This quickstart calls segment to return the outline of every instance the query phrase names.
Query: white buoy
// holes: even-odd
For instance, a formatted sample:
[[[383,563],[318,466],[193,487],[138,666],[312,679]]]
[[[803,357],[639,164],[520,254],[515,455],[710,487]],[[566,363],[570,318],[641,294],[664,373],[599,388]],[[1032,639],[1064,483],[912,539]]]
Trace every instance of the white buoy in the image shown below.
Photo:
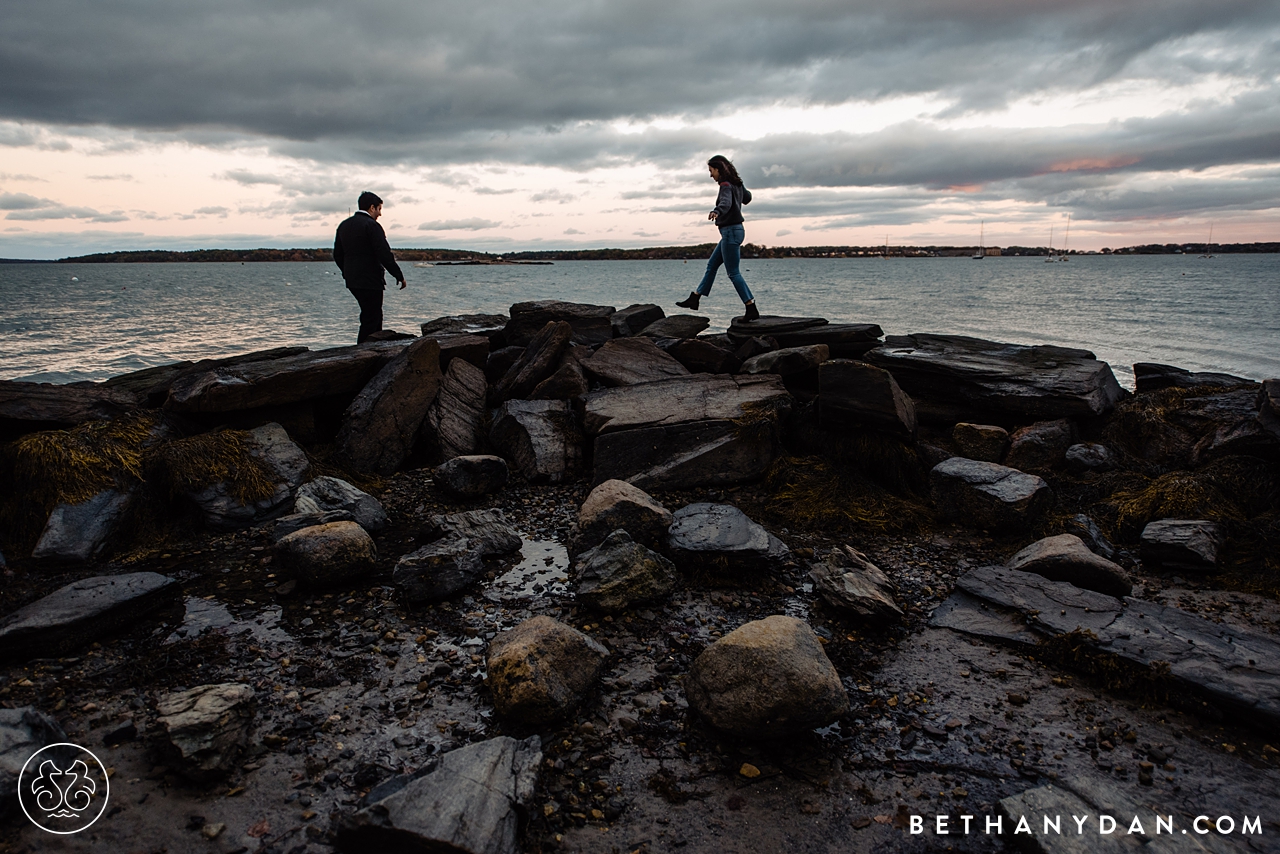
[[[72,282],[77,282],[79,281],[78,277],[72,276],[71,279]]]

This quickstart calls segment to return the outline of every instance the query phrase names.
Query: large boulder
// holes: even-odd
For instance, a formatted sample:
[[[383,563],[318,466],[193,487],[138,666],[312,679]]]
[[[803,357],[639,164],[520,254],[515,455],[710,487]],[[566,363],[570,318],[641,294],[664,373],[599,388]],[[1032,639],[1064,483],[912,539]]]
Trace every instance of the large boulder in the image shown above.
[[[435,335],[424,336],[424,339],[434,340],[439,347],[439,366],[442,373],[446,372],[455,359],[460,359],[483,371],[486,365],[490,349],[489,339],[483,335],[461,334]]]
[[[572,327],[566,322],[549,322],[530,339],[523,354],[519,357],[493,389],[494,398],[497,402],[528,398],[535,388],[555,372],[570,342]]]
[[[754,338],[772,339],[775,348],[788,348],[824,344],[833,358],[861,358],[863,354],[880,345],[881,328],[875,324],[829,323],[826,319],[762,316],[750,322],[736,317],[728,327],[728,337],[737,345],[742,345]]]
[[[688,369],[675,359],[657,347],[651,339],[642,337],[616,339],[605,344],[581,364],[586,371],[606,386],[628,386],[690,375]]]
[[[658,601],[670,595],[678,580],[678,570],[668,559],[633,540],[625,530],[620,529],[613,532],[597,546],[580,555],[573,568],[577,600],[588,607],[607,613],[619,613],[637,604]]]
[[[580,345],[570,344],[561,357],[559,365],[551,375],[539,383],[528,396],[529,399],[544,400],[574,400],[585,396],[590,388],[583,361],[589,357],[588,348]]]
[[[707,373],[728,374],[735,373],[740,366],[741,362],[730,349],[720,346],[703,338],[690,338],[686,339],[661,339],[655,343],[692,373]]]
[[[1212,571],[1217,567],[1219,551],[1225,540],[1225,531],[1219,523],[1207,520],[1162,519],[1147,524],[1141,535],[1141,555],[1144,565],[1154,568],[1189,571],[1202,573]]]
[[[89,421],[107,421],[124,414],[137,405],[134,396],[125,390],[98,387],[86,388],[50,384],[0,380],[0,441],[28,433],[48,429],[67,428]]]
[[[377,562],[377,552],[373,540],[361,525],[353,521],[337,521],[300,529],[277,540],[276,553],[283,569],[292,573],[305,584],[315,587],[330,586],[348,583],[369,573]]]
[[[499,347],[504,345],[494,342],[494,338],[501,336],[509,319],[508,315],[486,314],[465,314],[441,317],[421,324],[421,333],[423,337],[434,337],[463,334],[484,336],[490,341],[492,347]]]
[[[1128,395],[1118,384],[1109,366],[1088,351],[1048,345],[1029,346],[994,342],[958,335],[916,334],[905,336],[887,336],[884,345],[867,353],[864,360],[890,371],[901,388],[911,396],[923,421],[1001,423],[1034,419],[1083,418],[1108,414]]]
[[[446,460],[475,453],[482,442],[488,384],[484,371],[462,358],[450,363],[434,400],[428,410],[419,438],[419,445],[430,459]]]
[[[903,613],[894,598],[895,590],[893,584],[884,573],[861,553],[848,545],[833,551],[826,561],[812,565],[809,576],[822,599],[830,606],[860,621],[873,624],[891,624],[902,621]]]
[[[195,362],[184,361],[148,368],[109,378],[102,383],[102,387],[131,393],[135,395],[139,405],[154,408],[161,406],[167,398],[172,385],[177,379],[190,373],[195,373],[242,364],[273,360],[308,352],[309,348],[302,346],[287,346],[214,359],[203,359]]]
[[[930,472],[931,497],[941,517],[997,531],[1015,530],[1029,527],[1040,519],[1052,501],[1052,493],[1047,483],[1039,477],[996,464],[953,457],[936,465]]]
[[[66,653],[122,628],[135,626],[141,619],[154,611],[178,602],[182,587],[175,579],[152,572],[139,572],[113,576],[98,576],[75,581],[11,613],[0,619],[0,658],[20,660],[34,656],[54,656]]]
[[[632,337],[639,334],[647,327],[653,323],[665,317],[665,311],[657,304],[634,304],[623,309],[614,312],[610,317],[614,338]]]
[[[334,396],[355,395],[389,362],[405,348],[405,341],[393,341],[306,352],[286,357],[217,367],[185,374],[173,383],[164,408],[179,413],[227,413],[308,401]]]
[[[567,401],[553,400],[508,400],[495,411],[489,437],[494,447],[520,475],[529,481],[557,483],[574,478],[582,467],[582,452],[581,439],[573,410]]]
[[[697,570],[760,572],[778,569],[791,557],[786,545],[736,507],[724,504],[696,503],[684,507],[674,513],[667,540],[667,552],[679,566]]]
[[[157,701],[157,721],[164,730],[172,753],[177,757],[181,771],[192,780],[206,781],[225,775],[232,770],[246,747],[255,711],[255,693],[249,685],[234,683],[204,685],[166,695]]]
[[[471,541],[484,557],[511,554],[521,550],[522,538],[513,530],[512,523],[501,510],[485,510],[467,511],[445,515],[435,515],[430,518],[430,534],[437,537],[459,535]]]
[[[839,429],[854,426],[867,426],[914,439],[917,429],[916,411],[911,397],[904,393],[890,373],[882,368],[852,360],[838,359],[826,362],[819,367],[818,403],[820,423],[827,429]],[[767,358],[770,354],[755,358]]]
[[[547,616],[536,616],[493,638],[487,650],[487,683],[493,696],[496,711],[503,717],[528,727],[548,726],[562,721],[582,703],[597,684],[609,654],[607,649],[583,633]]]
[[[499,457],[491,455],[469,455],[453,457],[434,469],[433,476],[436,483],[455,496],[470,499],[477,498],[498,492],[506,485],[509,475],[509,469],[506,461]]]
[[[1244,386],[1257,390],[1258,382],[1227,374],[1210,372],[1193,372],[1173,366],[1156,363],[1139,362],[1132,365],[1135,377],[1136,393],[1142,394],[1167,388],[1230,387]]]
[[[538,332],[551,322],[562,322],[570,325],[573,342],[581,344],[596,346],[612,339],[613,331],[610,318],[616,311],[615,307],[573,303],[554,300],[539,300],[513,304],[510,309],[510,320],[504,328],[508,345],[527,346]]]
[[[632,386],[601,390],[588,395],[584,409],[584,428],[589,435],[633,429],[714,420],[739,420],[760,409],[778,405],[790,397],[780,378],[771,375],[749,376],[730,376],[701,374]]]
[[[1009,434],[1007,430],[997,425],[984,425],[960,422],[953,427],[952,439],[961,456],[968,459],[996,463],[1002,463],[1009,442]]]
[[[310,463],[304,451],[292,441],[282,426],[272,422],[243,434],[243,448],[250,464],[256,464],[264,478],[269,481],[270,493],[255,500],[243,499],[234,472],[230,479],[221,479],[186,491],[186,495],[202,512],[205,523],[215,531],[231,531],[276,518],[289,510],[297,489],[304,481],[310,469]],[[192,437],[197,441],[205,437]]]
[[[299,487],[295,497],[293,513],[323,513],[333,511],[345,511],[368,532],[375,533],[384,529],[389,521],[386,511],[377,499],[346,481],[330,476],[320,476]]]
[[[456,852],[460,854],[520,854],[520,824],[534,793],[542,754],[537,735],[523,741],[501,736],[449,751],[427,772],[401,776],[383,783],[370,792],[365,807],[340,821],[335,841],[339,850],[353,854],[372,852]]]
[[[576,541],[584,547],[592,547],[616,530],[625,530],[634,541],[653,548],[660,548],[664,545],[667,531],[673,521],[672,513],[650,495],[634,485],[618,479],[609,479],[594,487],[580,508],[577,519],[578,529]]]
[[[1015,430],[1010,438],[1010,444],[1004,460],[1004,465],[1021,470],[1045,470],[1053,468],[1063,463],[1067,450],[1075,443],[1076,431],[1074,426],[1068,419],[1057,419],[1049,421],[1043,421]]]
[[[1108,444],[1139,458],[1168,468],[1189,468],[1199,466],[1205,458],[1227,453],[1254,453],[1258,446],[1277,445],[1273,437],[1265,435],[1259,424],[1259,397],[1256,389],[1247,387],[1225,389],[1209,387],[1171,388],[1140,395],[1122,405],[1104,428],[1103,435]]]
[[[712,420],[603,433],[595,438],[593,482],[600,483],[611,479],[624,480],[642,489],[671,490],[749,483],[763,479],[779,451],[777,416],[767,412],[747,425],[731,420]]]
[[[740,372],[746,374],[756,374],[769,373],[785,377],[816,369],[830,358],[829,348],[823,344],[802,346],[774,350],[749,358],[741,364]]]
[[[717,730],[742,738],[776,738],[803,733],[834,722],[849,710],[848,696],[837,673],[811,628],[798,618],[776,615],[741,626],[704,650],[693,663],[685,683],[689,705]]]
[[[649,338],[658,339],[690,339],[695,338],[710,326],[710,319],[694,315],[675,315],[660,319],[644,328],[640,334]]]
[[[1118,598],[1128,596],[1132,590],[1132,582],[1120,566],[1090,550],[1080,537],[1068,533],[1042,539],[1020,550],[1006,562],[1007,568],[1037,574],[1055,581],[1064,581],[1081,588],[1092,590]]]
[[[83,563],[92,560],[103,550],[132,505],[134,494],[132,490],[106,489],[84,501],[76,504],[60,503],[52,510],[41,535],[32,553],[33,558],[53,561]]]
[[[0,820],[6,819],[11,813],[16,812],[19,801],[19,778],[24,767],[31,757],[49,745],[65,742],[67,737],[60,725],[52,718],[31,706],[14,708],[0,708]]]

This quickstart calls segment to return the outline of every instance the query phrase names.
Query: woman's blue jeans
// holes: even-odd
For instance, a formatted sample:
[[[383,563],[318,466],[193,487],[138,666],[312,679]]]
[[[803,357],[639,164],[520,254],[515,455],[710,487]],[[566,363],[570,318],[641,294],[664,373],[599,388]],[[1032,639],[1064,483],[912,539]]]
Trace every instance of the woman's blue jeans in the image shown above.
[[[695,291],[702,296],[708,295],[717,272],[723,263],[727,274],[744,304],[753,300],[753,296],[746,282],[740,272],[741,247],[745,236],[744,226],[740,224],[720,228],[721,239],[708,261],[705,275]]]

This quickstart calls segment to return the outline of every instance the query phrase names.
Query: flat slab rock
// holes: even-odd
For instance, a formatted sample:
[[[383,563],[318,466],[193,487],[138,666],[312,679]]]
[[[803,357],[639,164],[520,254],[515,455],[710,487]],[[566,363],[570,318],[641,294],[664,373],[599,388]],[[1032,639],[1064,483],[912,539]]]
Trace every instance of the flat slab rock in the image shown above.
[[[174,578],[151,572],[140,572],[113,576],[99,576],[76,581],[0,619],[0,657],[19,660],[35,656],[47,657],[67,652],[120,628],[134,624],[148,613],[178,600],[182,588]]]
[[[135,407],[135,398],[125,390],[106,388],[85,388],[51,384],[10,381],[0,381],[0,424],[12,430],[24,432],[55,427],[70,427],[88,421],[110,420],[121,415]]]
[[[554,321],[567,322],[572,328],[572,340],[576,343],[590,345],[602,344],[614,338],[611,317],[616,311],[615,307],[576,303],[554,300],[538,300],[513,304],[510,309],[510,319],[505,328],[507,344],[513,346],[526,346],[547,323]]]
[[[941,517],[960,520],[994,530],[1011,530],[1027,526],[1037,520],[1047,508],[1052,496],[1049,486],[1042,478],[993,463],[951,457],[935,466],[929,474],[931,495]]]
[[[338,849],[355,854],[376,851],[446,851],[470,854],[519,854],[519,814],[533,796],[542,755],[540,740],[536,735],[522,741],[502,736],[447,752],[429,773],[395,778],[369,792],[369,805],[340,821],[336,841]]]
[[[615,432],[606,432],[596,437],[594,444],[594,483],[600,483],[612,479],[624,480],[642,489],[682,489],[748,483],[762,479],[776,457],[778,449],[773,430],[746,430],[730,420],[709,420],[700,422],[659,426]]]
[[[822,344],[828,346],[830,357],[855,358],[880,345],[882,329],[875,324],[831,323],[823,318],[797,318],[765,315],[754,321],[745,321],[735,317],[727,331],[728,337],[736,345],[744,344],[754,338],[773,338],[780,349]]]
[[[582,363],[582,367],[591,375],[607,386],[627,386],[685,376],[691,373],[678,361],[657,347],[650,338],[642,337],[632,338],[620,338],[606,343]]]
[[[336,395],[355,394],[407,345],[403,340],[313,351],[282,358],[223,367],[187,374],[175,381],[164,405],[166,409],[180,413],[214,413],[238,411],[298,402]]]
[[[676,565],[723,570],[765,571],[776,568],[791,556],[786,545],[736,507],[727,504],[695,503],[684,507],[674,513],[667,540],[668,551]]]
[[[1023,345],[994,342],[966,336],[929,334],[886,337],[884,345],[867,353],[865,360],[891,371],[898,383],[920,407],[924,400],[951,415],[990,415],[996,421],[1090,417],[1110,413],[1127,394],[1118,384],[1108,364],[1097,359],[1091,351],[1047,345]]]
[[[785,400],[790,397],[780,377],[770,375],[752,376],[734,376],[698,374],[639,385],[598,391],[586,396],[583,424],[588,435],[646,427],[665,426],[700,421],[741,419],[747,412],[744,407]]]
[[[1085,629],[1097,638],[1086,642],[1097,652],[1110,653],[1140,667],[1165,669],[1170,677],[1224,708],[1269,727],[1280,725],[1280,641],[1260,632],[1215,623],[1180,609],[1127,597],[1122,600],[1036,575],[998,567],[983,567],[967,573],[957,581],[958,599],[955,595],[936,610],[930,623],[988,637],[1001,637],[1017,644]],[[1010,631],[1001,636],[1000,612],[1019,616],[1003,623]]]

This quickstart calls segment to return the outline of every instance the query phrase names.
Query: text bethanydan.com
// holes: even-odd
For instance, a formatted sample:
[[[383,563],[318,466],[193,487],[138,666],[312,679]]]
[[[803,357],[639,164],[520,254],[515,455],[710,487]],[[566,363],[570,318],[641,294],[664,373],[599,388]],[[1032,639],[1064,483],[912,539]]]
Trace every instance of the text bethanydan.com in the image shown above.
[[[1123,817],[1102,814],[1064,817],[1060,815],[1018,816],[1016,820],[1012,816],[938,815],[930,817],[915,815],[909,817],[908,831],[914,836],[928,831],[940,836],[977,834],[1046,836],[1051,835],[1137,835],[1141,837],[1182,834],[1262,835],[1260,816],[1244,816],[1238,820],[1231,816],[1198,816],[1189,822],[1176,823],[1173,815],[1132,816],[1126,825]]]

